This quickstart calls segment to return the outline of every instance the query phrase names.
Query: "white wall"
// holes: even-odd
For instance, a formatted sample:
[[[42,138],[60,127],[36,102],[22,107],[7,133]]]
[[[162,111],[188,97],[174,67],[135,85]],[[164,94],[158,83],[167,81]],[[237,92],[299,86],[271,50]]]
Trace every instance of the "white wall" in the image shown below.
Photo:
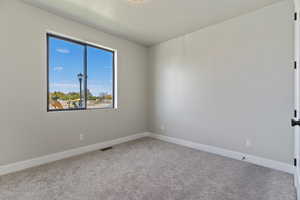
[[[292,163],[293,155],[293,132],[290,126],[290,119],[293,114],[293,24],[292,17],[293,10],[292,1],[284,1],[254,12],[198,31],[166,42],[152,47],[150,51],[150,70],[151,76],[149,82],[151,90],[150,128],[153,132],[160,133],[175,137],[246,153],[288,163]],[[245,144],[247,139],[251,140],[252,146],[247,148]]]
[[[293,111],[293,40],[292,1],[285,1],[237,18],[195,32],[152,47],[148,57],[148,49],[128,41],[117,38],[72,21],[67,20],[15,0],[0,0],[0,88],[1,94],[0,103],[1,107],[0,118],[0,166],[44,155],[147,131],[149,125],[151,131],[175,137],[242,152],[284,162],[291,163],[293,156],[293,132],[289,124]],[[118,94],[119,110],[102,110],[46,113],[46,29],[113,48],[118,50]],[[253,145],[249,148],[245,147],[245,139],[250,139]],[[80,133],[85,133],[85,140],[80,143],[79,138]],[[166,130],[160,130],[163,124]]]
[[[0,76],[0,89],[1,93],[0,104],[1,108],[0,115],[0,165],[3,165],[77,147],[100,142],[147,131],[147,121],[146,117],[147,105],[147,96],[146,74],[148,49],[128,41],[117,38],[80,24],[67,20],[14,0],[0,0]],[[46,73],[46,30],[50,30],[116,49],[118,53],[118,100],[119,110],[102,110],[46,113],[47,92]],[[85,140],[80,143],[79,138],[80,133],[85,133]]]

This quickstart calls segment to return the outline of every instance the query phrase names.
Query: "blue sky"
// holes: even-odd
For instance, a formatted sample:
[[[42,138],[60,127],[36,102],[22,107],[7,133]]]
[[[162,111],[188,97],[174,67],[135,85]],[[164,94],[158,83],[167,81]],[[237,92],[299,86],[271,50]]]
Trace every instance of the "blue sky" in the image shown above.
[[[58,91],[66,93],[73,92],[79,92],[79,81],[77,77],[78,73],[83,73],[84,67],[84,49],[85,47],[79,44],[66,41],[57,38],[51,37],[49,39],[49,86],[50,92]],[[113,53],[105,50],[95,48],[88,46],[87,49],[87,62],[88,88],[94,96],[98,96],[102,93],[107,93],[112,94],[113,68]]]

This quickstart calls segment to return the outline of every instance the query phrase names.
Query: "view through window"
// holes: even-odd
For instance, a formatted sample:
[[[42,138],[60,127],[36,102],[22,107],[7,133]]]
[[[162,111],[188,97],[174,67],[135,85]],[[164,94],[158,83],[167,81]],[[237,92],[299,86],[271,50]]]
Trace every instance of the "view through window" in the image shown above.
[[[114,51],[109,50],[69,39],[47,34],[48,42],[48,111],[78,110],[104,108],[114,108]]]

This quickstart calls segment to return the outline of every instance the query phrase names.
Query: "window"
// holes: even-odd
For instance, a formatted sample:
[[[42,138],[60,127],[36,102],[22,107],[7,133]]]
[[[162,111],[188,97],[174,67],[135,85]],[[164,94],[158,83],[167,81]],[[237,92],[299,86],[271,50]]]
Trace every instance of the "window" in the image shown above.
[[[115,107],[114,90],[115,53],[114,51],[98,47],[85,43],[76,41],[47,33],[48,53],[48,98],[47,111],[54,111],[77,110],[113,108]]]

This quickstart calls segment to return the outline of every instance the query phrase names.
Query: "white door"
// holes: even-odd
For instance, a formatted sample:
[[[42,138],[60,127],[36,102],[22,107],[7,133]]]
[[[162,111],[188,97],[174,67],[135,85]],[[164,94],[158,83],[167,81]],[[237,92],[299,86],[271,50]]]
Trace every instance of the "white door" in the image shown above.
[[[295,102],[295,110],[294,117],[292,120],[292,124],[294,128],[295,148],[295,185],[297,188],[297,195],[299,200],[300,200],[300,169],[300,164],[299,160],[300,156],[300,0],[294,0],[295,6],[295,16],[294,14],[295,22],[295,67],[294,65],[295,71]]]

